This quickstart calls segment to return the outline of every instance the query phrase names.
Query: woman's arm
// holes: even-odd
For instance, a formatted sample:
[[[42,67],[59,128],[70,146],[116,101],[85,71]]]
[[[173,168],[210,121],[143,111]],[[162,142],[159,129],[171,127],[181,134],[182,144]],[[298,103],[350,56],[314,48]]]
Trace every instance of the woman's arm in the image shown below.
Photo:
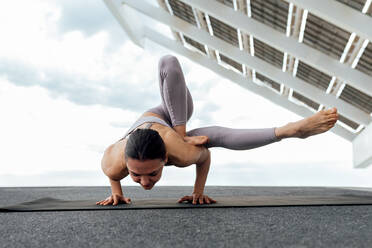
[[[194,186],[194,190],[191,196],[187,195],[183,197],[178,200],[178,204],[184,201],[192,202],[192,204],[209,204],[216,203],[216,201],[208,196],[204,194],[204,189],[209,170],[211,161],[210,151],[207,149],[205,149],[200,157],[200,159],[196,164],[196,178]]]
[[[121,184],[119,179],[119,181],[113,180],[110,178],[109,178],[111,186],[111,190],[113,195],[116,194],[123,195]]]
[[[181,125],[175,126],[173,128],[176,132],[177,133],[182,137],[182,138],[186,136],[186,123],[185,125]]]
[[[113,145],[110,145],[104,152],[104,154],[101,161],[101,166],[102,170],[104,173],[109,179],[111,186],[111,190],[113,195],[114,193],[118,194],[123,195],[122,189],[121,186],[120,181],[124,178],[129,174],[127,170],[123,170],[123,168],[121,165],[121,161],[118,157],[117,153],[116,153]]]
[[[172,129],[164,135],[163,139],[165,143],[168,154],[168,158],[170,158],[175,166],[180,167],[186,167],[193,164],[196,164],[196,178],[194,186],[194,191],[192,196],[185,196],[178,200],[179,203],[186,201],[192,202],[194,204],[200,203],[201,204],[206,203],[208,204],[217,202],[203,193],[207,177],[209,170],[211,160],[210,152],[206,146],[200,145],[193,145],[186,142],[185,143],[184,139],[177,133]]]
[[[180,135],[173,130],[172,131],[165,133],[164,140],[168,154],[175,166],[182,167],[186,167],[190,165],[204,162],[206,160],[207,152],[208,152],[206,147],[202,145],[193,145],[188,143],[184,141],[184,139],[180,137]]]
[[[211,161],[210,151],[207,149],[206,149],[199,162],[200,163],[196,163],[196,178],[194,186],[194,194],[203,194],[205,185],[209,170]]]
[[[122,203],[129,204],[131,203],[131,199],[127,197],[124,197],[121,187],[120,181],[121,180],[117,181],[110,178],[109,177],[112,191],[112,193],[110,196],[103,200],[99,201],[96,202],[96,205],[110,205],[108,204],[116,205]]]

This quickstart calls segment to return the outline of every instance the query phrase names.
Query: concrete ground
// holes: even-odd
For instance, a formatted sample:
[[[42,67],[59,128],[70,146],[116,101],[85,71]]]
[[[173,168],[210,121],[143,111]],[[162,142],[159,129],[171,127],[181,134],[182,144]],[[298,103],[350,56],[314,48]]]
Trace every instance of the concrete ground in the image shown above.
[[[154,247],[371,247],[372,241],[372,205],[353,205],[349,206],[319,206],[273,207],[211,208],[173,209],[146,209],[111,211],[67,211],[45,212],[18,212],[0,213],[0,247],[143,247],[147,246]],[[110,187],[14,187],[10,188],[0,188],[0,206],[10,205],[45,197],[50,197],[73,200],[91,199],[97,201],[106,198],[110,193]],[[371,196],[372,192],[362,188],[354,189],[323,187],[241,187],[211,186],[206,188],[205,193],[211,197],[215,196],[294,195],[324,195],[328,196],[351,193],[362,196]],[[124,194],[133,200],[160,197],[177,199],[192,192],[192,187],[171,187],[159,186],[150,191],[146,191],[139,187],[123,187]]]

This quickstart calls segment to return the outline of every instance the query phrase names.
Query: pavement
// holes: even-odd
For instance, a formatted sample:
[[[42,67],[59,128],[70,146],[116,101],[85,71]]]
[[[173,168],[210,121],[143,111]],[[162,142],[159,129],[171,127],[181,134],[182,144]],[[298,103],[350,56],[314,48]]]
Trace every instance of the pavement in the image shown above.
[[[163,209],[145,209],[110,211],[111,210],[85,211],[19,212],[0,213],[0,247],[143,247],[147,246],[154,247],[371,247],[372,241],[372,205],[349,205],[347,206],[302,206],[211,208]],[[106,198],[111,192],[109,187],[1,187],[0,192],[0,206],[11,205],[44,197],[51,197],[69,200],[78,200],[91,199],[97,201]],[[311,187],[245,187],[207,186],[204,193],[211,197],[236,196],[269,196],[300,195],[304,196],[321,195],[328,196],[351,193],[361,196],[372,196],[372,190],[361,188]],[[171,198],[176,201],[181,197],[192,193],[192,187],[180,186],[156,186],[149,192],[137,186],[123,187],[124,195],[132,199]]]

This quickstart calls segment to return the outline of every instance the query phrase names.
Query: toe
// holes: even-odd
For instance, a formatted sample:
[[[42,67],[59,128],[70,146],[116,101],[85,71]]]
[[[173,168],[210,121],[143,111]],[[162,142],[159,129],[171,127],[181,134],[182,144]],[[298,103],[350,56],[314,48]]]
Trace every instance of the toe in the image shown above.
[[[334,108],[331,108],[327,110],[326,111],[327,114],[334,114],[338,111],[337,110],[334,106]]]
[[[328,122],[329,123],[335,123],[337,120],[337,118],[333,117],[329,119]]]

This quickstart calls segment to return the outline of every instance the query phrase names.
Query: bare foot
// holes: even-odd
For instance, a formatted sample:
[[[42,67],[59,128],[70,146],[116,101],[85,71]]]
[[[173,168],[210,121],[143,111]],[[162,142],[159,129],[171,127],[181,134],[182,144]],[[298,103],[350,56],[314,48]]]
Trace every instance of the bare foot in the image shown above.
[[[185,142],[186,142],[193,145],[200,145],[208,142],[208,137],[206,136],[186,136],[184,137],[183,137]]]
[[[322,110],[309,117],[293,123],[290,123],[294,126],[292,128],[297,131],[295,131],[294,137],[302,138],[303,139],[313,135],[319,134],[327,131],[333,127],[337,121],[338,119],[338,115],[337,110],[335,107],[330,109],[324,110]]]

